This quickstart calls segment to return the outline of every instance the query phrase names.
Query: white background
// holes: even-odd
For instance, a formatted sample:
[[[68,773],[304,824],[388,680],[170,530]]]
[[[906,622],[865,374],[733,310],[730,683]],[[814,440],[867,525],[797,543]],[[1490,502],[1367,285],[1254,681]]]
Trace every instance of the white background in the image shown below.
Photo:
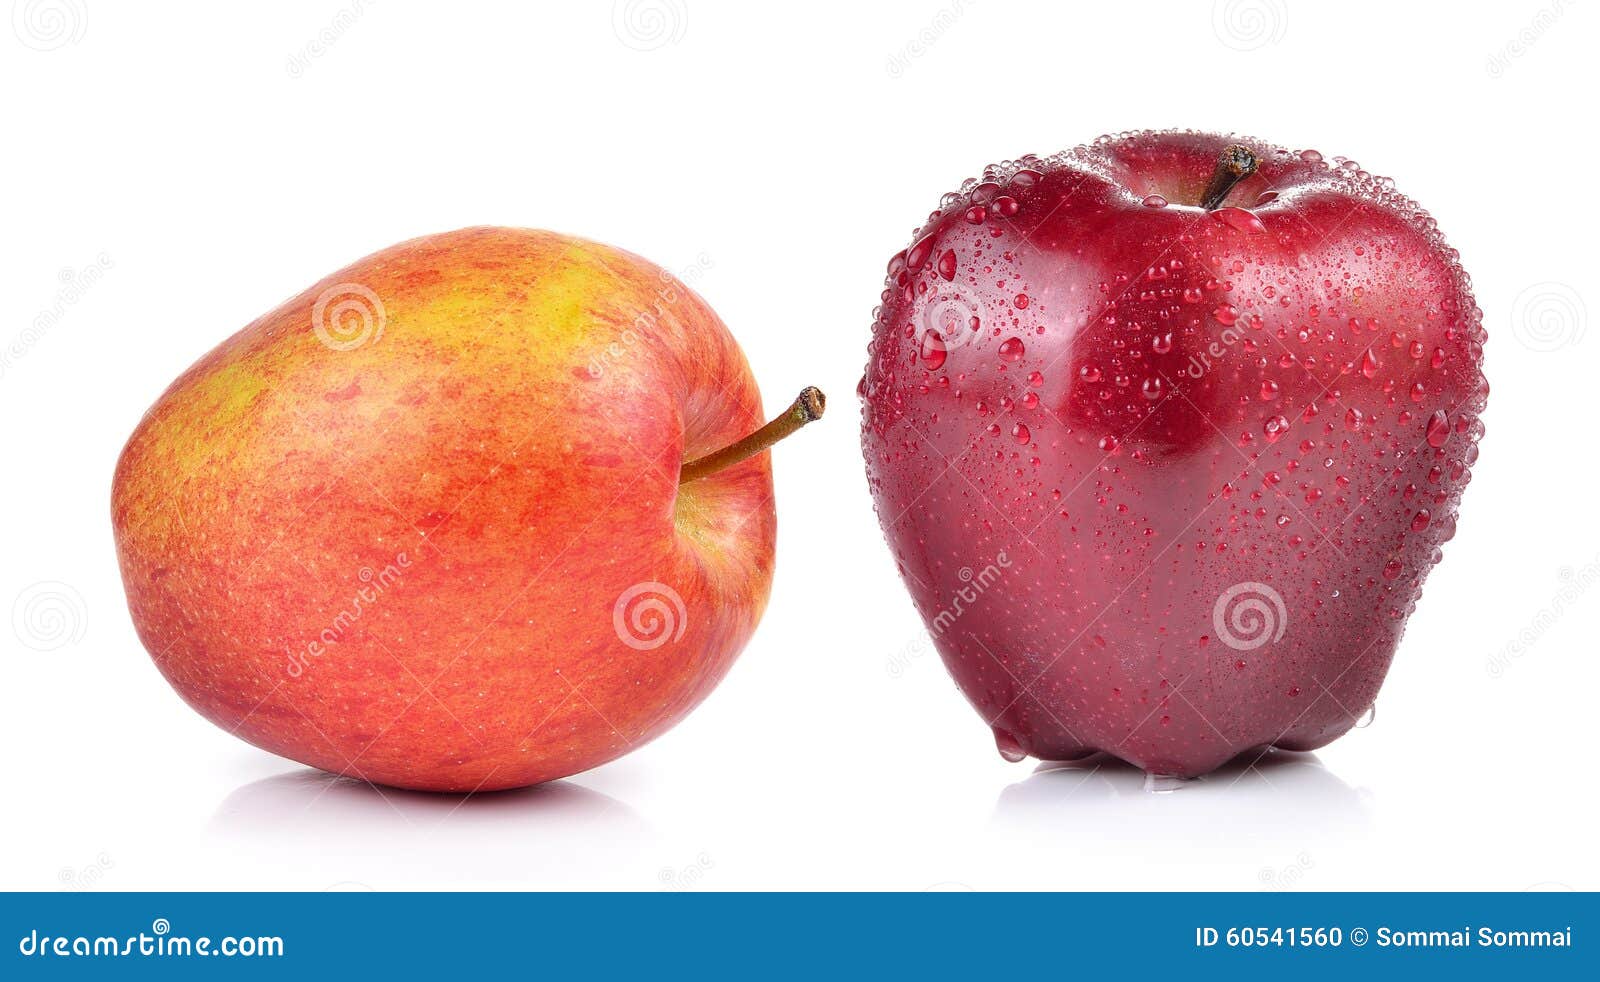
[[[396,3],[120,4],[97,0],[4,0],[13,21],[0,27],[0,271],[0,422],[0,747],[0,886],[8,888],[1111,888],[1597,888],[1595,744],[1600,537],[1595,505],[1595,173],[1596,10],[1560,0],[1414,10],[1396,2],[1091,4],[969,2],[750,4],[693,0],[416,7]],[[999,760],[986,729],[947,679],[895,574],[865,491],[854,392],[885,262],[943,193],[990,162],[1149,125],[1227,130],[1355,158],[1428,206],[1464,256],[1489,328],[1487,435],[1459,527],[1402,643],[1373,724],[1319,752],[1152,795],[1126,767],[1051,772]],[[400,239],[477,223],[541,226],[615,243],[678,271],[710,259],[694,283],[740,339],[774,409],[809,382],[833,395],[833,414],[778,451],[779,563],[773,601],[757,636],[722,687],[682,726],[631,756],[553,786],[464,800],[340,785],[230,738],[182,705],[139,646],[125,608],[108,523],[108,488],[115,456],[144,409],[181,369],[253,317],[346,263]],[[59,619],[20,624],[42,601]]]

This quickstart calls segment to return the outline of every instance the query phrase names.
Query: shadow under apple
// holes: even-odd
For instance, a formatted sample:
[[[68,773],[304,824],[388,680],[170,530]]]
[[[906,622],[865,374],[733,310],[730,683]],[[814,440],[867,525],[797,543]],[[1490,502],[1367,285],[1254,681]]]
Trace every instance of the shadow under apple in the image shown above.
[[[650,858],[655,829],[629,806],[608,795],[565,780],[522,789],[467,795],[446,795],[380,787],[306,768],[247,783],[230,793],[213,814],[207,832],[230,847],[263,850],[284,862],[307,866],[305,888],[330,888],[350,882],[382,889],[406,889],[435,883],[465,886],[484,882],[532,889],[638,882],[655,871]]]
[[[1059,841],[1065,833],[1079,843],[1116,841],[1204,846],[1267,842],[1294,844],[1339,843],[1364,836],[1370,825],[1369,793],[1349,786],[1312,754],[1277,750],[1243,755],[1209,775],[1185,782],[1148,781],[1144,771],[1108,755],[1097,755],[1078,762],[1042,763],[1031,775],[1001,791],[990,826],[1014,836],[1040,836]]]

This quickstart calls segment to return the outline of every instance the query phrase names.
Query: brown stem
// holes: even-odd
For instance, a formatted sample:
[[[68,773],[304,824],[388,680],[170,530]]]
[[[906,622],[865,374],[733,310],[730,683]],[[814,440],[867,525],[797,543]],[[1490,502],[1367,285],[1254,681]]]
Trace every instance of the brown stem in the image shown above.
[[[1256,172],[1259,160],[1249,147],[1235,144],[1227,147],[1221,153],[1211,180],[1203,194],[1200,206],[1209,212],[1218,209],[1238,183]]]
[[[802,427],[823,415],[826,403],[825,395],[814,386],[807,386],[784,412],[751,434],[726,447],[684,464],[680,472],[680,486],[700,479],[762,452]]]

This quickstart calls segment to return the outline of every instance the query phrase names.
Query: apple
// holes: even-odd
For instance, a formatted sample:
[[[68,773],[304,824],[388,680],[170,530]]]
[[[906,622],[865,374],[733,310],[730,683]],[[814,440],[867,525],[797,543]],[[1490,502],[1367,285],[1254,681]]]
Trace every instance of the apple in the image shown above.
[[[403,242],[338,271],[248,325],[197,362],[167,389],[135,429],[115,468],[111,515],[130,611],[141,640],[177,693],[211,722],[266,750],[336,773],[405,788],[468,793],[530,785],[586,770],[638,747],[678,722],[715,687],[752,634],[766,604],[773,568],[775,517],[767,445],[822,413],[822,393],[808,388],[788,411],[763,428],[760,394],[741,350],[712,310],[678,279],[639,257],[604,245],[539,230],[474,228]]]
[[[1341,735],[1371,711],[1408,617],[1454,526],[1477,450],[1487,390],[1481,368],[1484,333],[1466,274],[1425,210],[1352,161],[1235,137],[1191,132],[1140,132],[1111,137],[1049,158],[1030,156],[991,167],[946,198],[889,266],[862,384],[864,456],[878,514],[900,572],[944,662],[1009,759],[1069,760],[1104,751],[1158,775],[1196,777],[1247,751],[1316,749]]]

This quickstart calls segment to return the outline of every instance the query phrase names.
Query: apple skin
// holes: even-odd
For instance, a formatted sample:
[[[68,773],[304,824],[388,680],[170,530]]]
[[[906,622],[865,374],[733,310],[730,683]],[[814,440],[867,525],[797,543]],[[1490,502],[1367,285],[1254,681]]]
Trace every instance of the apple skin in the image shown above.
[[[178,694],[210,721],[263,749],[330,771],[402,788],[463,792],[526,786],[579,772],[620,756],[673,726],[715,687],[751,635],[768,599],[776,524],[767,454],[679,488],[680,464],[731,443],[763,424],[759,393],[740,349],[711,309],[679,281],[639,256],[553,232],[478,227],[401,243],[340,270],[242,329],[177,378],[137,426],[115,469],[111,516],[129,605],[140,638]]]
[[[890,264],[862,382],[864,458],[879,517],[902,577],[948,668],[1009,759],[1069,760],[1104,751],[1159,775],[1200,776],[1245,751],[1316,749],[1350,729],[1373,705],[1408,617],[1454,523],[1482,431],[1484,334],[1466,274],[1425,211],[1352,163],[1235,137],[1189,132],[1139,132],[1113,137],[1046,159],[1031,156],[992,167],[947,198]],[[1198,207],[1222,150],[1234,143],[1253,148],[1261,164],[1213,213]]]

